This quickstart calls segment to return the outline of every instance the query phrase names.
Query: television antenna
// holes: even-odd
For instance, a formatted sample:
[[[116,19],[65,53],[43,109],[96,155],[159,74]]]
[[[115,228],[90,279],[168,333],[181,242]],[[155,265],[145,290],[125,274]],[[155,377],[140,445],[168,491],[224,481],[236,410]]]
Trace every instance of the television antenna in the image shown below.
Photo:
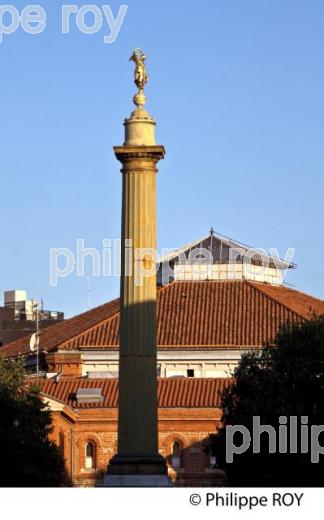
[[[32,310],[34,321],[35,319],[36,328],[35,332],[31,335],[30,342],[30,351],[32,352],[36,352],[36,371],[37,377],[39,374],[39,341],[40,337],[39,322],[39,306],[42,311],[43,307],[43,302],[41,299],[41,303],[32,300]]]
[[[87,275],[87,289],[88,303],[88,307],[90,310],[92,306],[91,303],[91,279],[89,273]]]

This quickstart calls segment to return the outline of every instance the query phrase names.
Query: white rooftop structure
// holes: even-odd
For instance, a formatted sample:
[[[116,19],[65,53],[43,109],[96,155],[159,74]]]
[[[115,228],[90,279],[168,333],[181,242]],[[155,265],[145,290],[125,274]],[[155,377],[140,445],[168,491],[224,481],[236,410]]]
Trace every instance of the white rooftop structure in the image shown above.
[[[101,402],[103,401],[103,397],[101,388],[78,388],[76,395],[76,398],[79,403],[88,403]]]
[[[164,284],[174,280],[237,280],[244,279],[269,283],[279,285],[283,283],[287,270],[297,267],[292,262],[280,258],[274,254],[269,254],[264,250],[253,248],[222,235],[215,233],[212,227],[209,234],[163,256],[159,260],[160,264],[158,272],[158,284]]]
[[[9,290],[4,292],[4,306],[9,307],[14,309],[16,319],[17,318],[23,318],[27,320],[33,320],[33,304],[32,300],[27,300],[27,292],[24,290],[19,290],[15,289],[13,290]]]

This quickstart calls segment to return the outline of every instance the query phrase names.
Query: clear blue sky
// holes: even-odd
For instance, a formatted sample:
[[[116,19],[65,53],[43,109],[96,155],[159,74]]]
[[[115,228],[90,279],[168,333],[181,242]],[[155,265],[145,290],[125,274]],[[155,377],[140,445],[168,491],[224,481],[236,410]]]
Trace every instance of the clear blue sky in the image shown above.
[[[287,279],[299,289],[324,298],[323,260],[324,256],[323,215],[324,177],[324,2],[320,0],[211,0],[207,1],[129,0],[127,13],[115,44],[104,44],[103,36],[109,33],[106,24],[99,33],[89,36],[80,33],[72,22],[70,35],[61,35],[61,1],[39,2],[47,9],[47,31],[37,36],[26,35],[21,29],[4,39],[0,46],[1,116],[0,136],[1,218],[0,289],[26,288],[30,296],[44,298],[46,308],[64,310],[68,316],[87,309],[87,281],[74,275],[60,281],[55,289],[49,286],[49,248],[66,246],[75,252],[77,238],[84,238],[87,246],[102,249],[102,239],[120,237],[121,176],[111,148],[123,141],[123,120],[132,110],[131,98],[135,92],[133,68],[128,59],[134,47],[141,47],[147,52],[150,81],[147,90],[148,108],[157,121],[158,142],[165,145],[167,152],[158,176],[158,247],[176,247],[207,233],[211,225],[219,232],[256,247],[277,247],[281,255],[289,247],[295,247],[298,267]],[[97,305],[118,295],[119,281],[114,278],[101,277],[92,280],[92,304]],[[28,1],[9,2],[21,10]],[[121,2],[109,2],[115,15]],[[100,6],[106,2],[93,1],[87,2]]]

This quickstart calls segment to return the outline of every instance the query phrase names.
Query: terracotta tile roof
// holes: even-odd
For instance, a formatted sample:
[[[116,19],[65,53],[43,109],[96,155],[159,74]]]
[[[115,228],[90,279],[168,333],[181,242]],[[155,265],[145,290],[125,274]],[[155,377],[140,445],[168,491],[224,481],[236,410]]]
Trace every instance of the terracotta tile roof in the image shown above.
[[[54,350],[69,339],[81,334],[88,329],[105,320],[119,311],[119,298],[107,303],[85,312],[72,318],[59,322],[44,329],[41,334],[40,345],[41,350]],[[28,353],[29,349],[29,340],[30,336],[26,336],[3,347],[0,351],[7,356],[14,356],[23,353]]]
[[[324,301],[310,296],[310,295],[285,287],[287,286],[276,287],[272,285],[258,283],[260,284],[255,284],[260,292],[280,303],[282,303],[296,314],[307,320],[314,312],[319,315],[324,314]]]
[[[51,380],[40,379],[39,384],[42,392],[48,396],[63,402],[73,408],[96,408],[100,407],[117,408],[118,404],[118,379],[80,379],[66,380],[62,379],[57,383]],[[211,408],[220,406],[220,396],[225,386],[229,385],[231,381],[229,378],[224,379],[220,378],[215,379],[207,378],[190,378],[174,379],[162,378],[158,380],[158,407],[163,408]],[[102,403],[77,403],[76,398],[77,390],[81,388],[100,388],[104,399]]]
[[[281,325],[288,321],[296,321],[309,318],[313,312],[324,315],[324,301],[286,287],[239,280],[237,281],[194,281],[186,282],[176,281],[158,289],[158,345],[160,349],[207,348],[238,348],[257,347],[274,338]],[[49,327],[41,333],[41,348],[48,351],[57,349],[64,350],[118,348],[119,335],[119,299],[106,304],[68,320]],[[0,349],[5,355],[10,356],[28,352],[28,338],[23,338]]]

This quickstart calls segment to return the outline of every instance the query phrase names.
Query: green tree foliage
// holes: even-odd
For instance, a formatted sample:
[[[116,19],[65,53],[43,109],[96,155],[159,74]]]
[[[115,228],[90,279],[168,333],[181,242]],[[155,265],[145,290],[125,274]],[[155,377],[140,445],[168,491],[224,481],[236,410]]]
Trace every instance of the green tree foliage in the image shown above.
[[[23,366],[23,361],[19,359],[14,361],[7,360],[0,356],[0,486],[25,487],[48,487],[61,486],[67,484],[64,461],[57,446],[48,439],[51,431],[51,413],[41,399],[37,388],[30,385],[26,379]]]
[[[272,345],[265,346],[261,351],[244,354],[234,373],[233,382],[224,392],[222,398],[223,421],[224,427],[217,435],[213,436],[213,447],[219,462],[226,470],[229,484],[247,486],[324,486],[324,455],[320,456],[319,464],[311,463],[310,453],[304,454],[300,453],[300,432],[301,416],[308,416],[308,437],[310,441],[310,425],[324,425],[324,317],[314,317],[310,320],[287,325],[279,332]],[[277,447],[278,452],[278,429],[280,416],[287,416],[289,426],[291,416],[297,416],[298,454],[284,454],[277,453],[269,454],[269,436],[265,433],[261,433],[261,447],[260,454],[252,453],[251,449],[240,455],[235,455],[232,464],[226,464],[225,457],[226,438],[225,433],[227,425],[244,425],[252,433],[252,416],[259,416],[262,425],[271,425],[276,429]],[[240,445],[242,441],[242,434],[236,433],[234,439],[235,444]],[[324,435],[320,434],[319,441],[324,447]],[[288,426],[288,451],[289,449],[289,428]]]

